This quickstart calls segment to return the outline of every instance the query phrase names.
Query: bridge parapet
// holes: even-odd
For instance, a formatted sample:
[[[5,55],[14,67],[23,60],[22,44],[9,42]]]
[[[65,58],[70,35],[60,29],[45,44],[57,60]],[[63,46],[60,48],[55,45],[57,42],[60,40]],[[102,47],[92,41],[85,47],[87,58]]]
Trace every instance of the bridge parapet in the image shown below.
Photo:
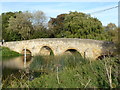
[[[114,43],[110,42],[95,40],[90,39],[86,39],[70,38],[42,38],[40,39],[36,39],[20,41],[9,42],[5,42],[3,46],[7,47],[14,51],[21,53],[22,53],[23,49],[25,48],[29,50],[31,52],[32,56],[36,55],[43,54],[43,53],[47,55],[51,54],[51,52],[55,55],[60,55],[69,50],[75,50],[79,52],[83,57],[95,59],[102,55],[108,54],[112,53],[113,55],[113,51]]]

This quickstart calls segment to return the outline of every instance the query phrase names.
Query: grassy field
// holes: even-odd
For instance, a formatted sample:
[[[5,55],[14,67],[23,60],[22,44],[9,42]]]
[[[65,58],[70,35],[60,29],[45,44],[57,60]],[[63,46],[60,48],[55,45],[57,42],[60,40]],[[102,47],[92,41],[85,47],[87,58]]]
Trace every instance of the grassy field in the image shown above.
[[[26,75],[25,72],[20,73],[23,78],[22,79],[15,76],[14,75],[10,76],[9,77],[9,82],[5,82],[8,80],[4,80],[3,83],[3,87],[12,88],[120,88],[120,80],[119,76],[120,76],[118,70],[119,72],[119,63],[120,65],[118,58],[114,57],[110,57],[102,59],[103,60],[98,60],[91,62],[82,58],[78,56],[69,56],[53,57],[49,57],[35,56],[33,62],[30,66],[29,70],[33,72],[28,74],[30,75]],[[34,77],[31,80],[30,76]]]
[[[9,57],[19,56],[22,55],[14,51],[12,51],[8,48],[6,47],[0,47],[0,56],[4,57],[2,58]]]

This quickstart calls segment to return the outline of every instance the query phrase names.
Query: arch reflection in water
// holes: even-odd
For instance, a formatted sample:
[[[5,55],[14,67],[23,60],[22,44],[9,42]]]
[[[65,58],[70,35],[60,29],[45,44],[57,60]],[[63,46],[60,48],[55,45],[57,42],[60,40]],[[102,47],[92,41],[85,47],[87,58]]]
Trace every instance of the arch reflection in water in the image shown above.
[[[11,58],[6,60],[3,60],[2,63],[2,67],[5,68],[19,69],[24,69],[24,56],[20,56],[20,57]],[[26,67],[30,67],[29,66],[32,62],[32,57],[29,55],[27,55],[26,60]]]

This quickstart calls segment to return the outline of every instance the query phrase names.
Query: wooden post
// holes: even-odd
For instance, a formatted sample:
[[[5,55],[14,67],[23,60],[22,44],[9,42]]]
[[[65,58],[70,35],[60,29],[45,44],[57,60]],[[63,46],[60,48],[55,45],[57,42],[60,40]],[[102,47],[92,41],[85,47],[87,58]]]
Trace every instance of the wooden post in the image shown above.
[[[26,47],[24,50],[24,66],[26,69]]]

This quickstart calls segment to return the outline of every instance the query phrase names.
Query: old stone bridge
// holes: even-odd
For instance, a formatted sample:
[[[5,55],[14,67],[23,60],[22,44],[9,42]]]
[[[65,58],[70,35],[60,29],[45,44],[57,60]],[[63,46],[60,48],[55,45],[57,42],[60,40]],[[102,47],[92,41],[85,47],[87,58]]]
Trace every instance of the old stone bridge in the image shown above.
[[[24,49],[28,50],[27,51],[28,54],[29,52],[32,56],[39,55],[50,55],[51,53],[51,52],[55,55],[61,55],[67,53],[74,53],[76,51],[80,53],[83,57],[88,58],[96,59],[97,58],[104,55],[111,55],[115,54],[112,52],[114,51],[113,48],[114,44],[111,42],[102,41],[89,39],[85,39],[71,38],[43,38],[39,39],[36,39],[20,41],[9,42],[5,42],[3,46],[7,47],[14,51],[21,53],[24,53]]]

